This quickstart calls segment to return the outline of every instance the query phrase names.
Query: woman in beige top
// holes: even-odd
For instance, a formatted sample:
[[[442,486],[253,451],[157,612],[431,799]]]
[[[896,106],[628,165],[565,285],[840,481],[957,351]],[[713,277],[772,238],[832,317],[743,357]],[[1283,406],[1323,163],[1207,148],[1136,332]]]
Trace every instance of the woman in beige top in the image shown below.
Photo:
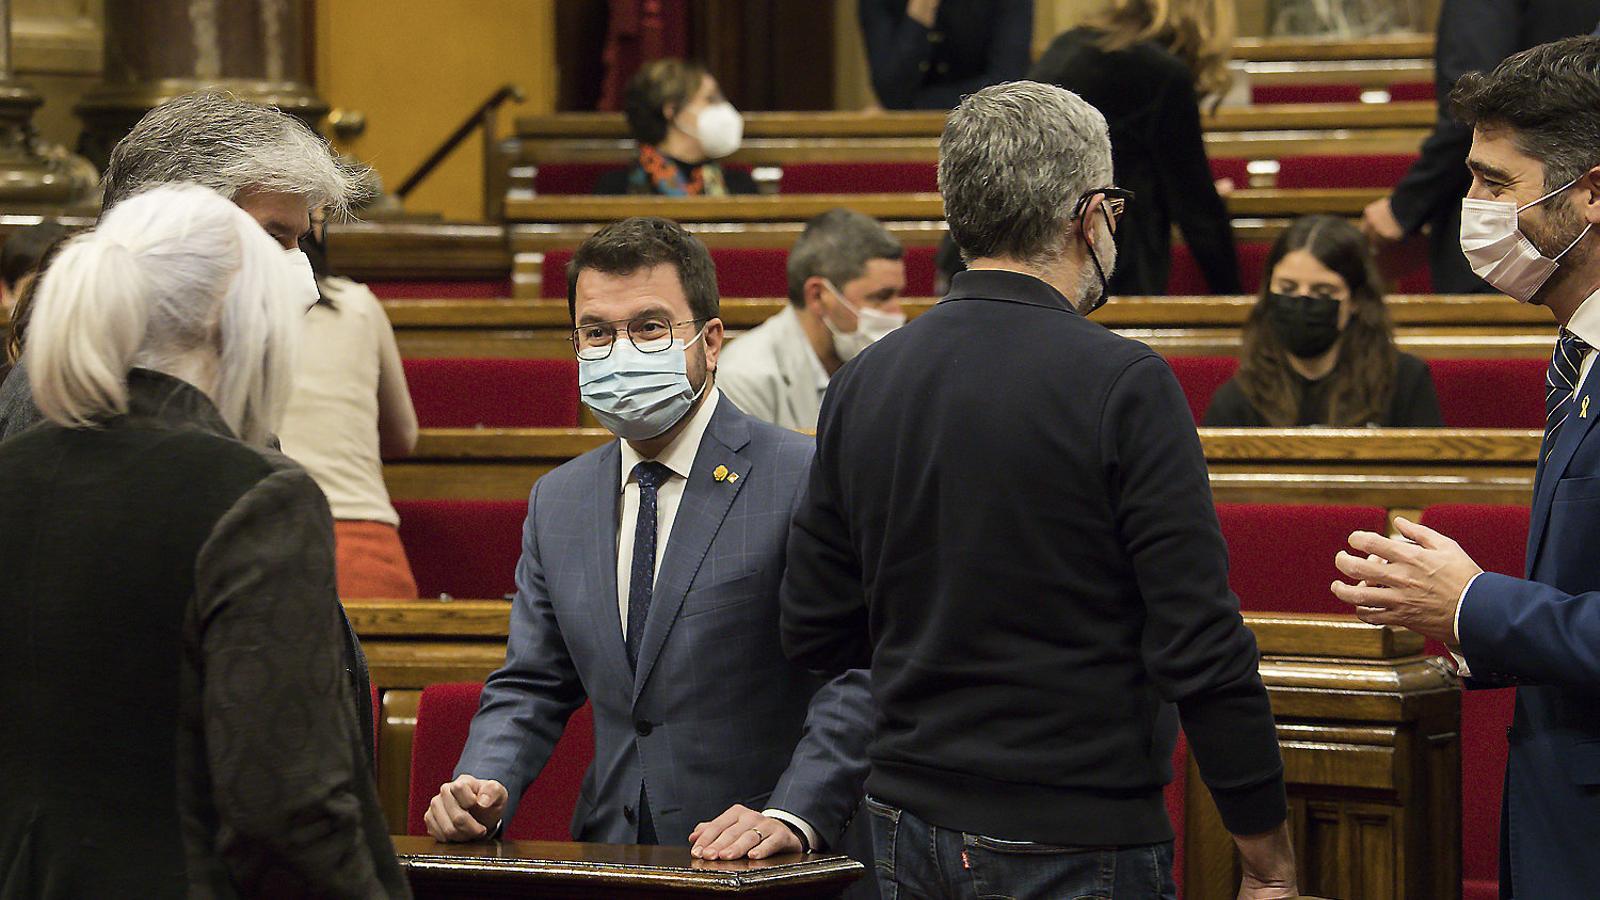
[[[289,404],[279,435],[284,452],[306,468],[326,495],[335,519],[338,588],[342,598],[416,598],[417,588],[397,530],[399,518],[389,500],[382,472],[382,459],[408,456],[416,445],[418,426],[393,332],[382,305],[366,286],[342,277],[318,277],[321,300],[307,312],[301,355]]]

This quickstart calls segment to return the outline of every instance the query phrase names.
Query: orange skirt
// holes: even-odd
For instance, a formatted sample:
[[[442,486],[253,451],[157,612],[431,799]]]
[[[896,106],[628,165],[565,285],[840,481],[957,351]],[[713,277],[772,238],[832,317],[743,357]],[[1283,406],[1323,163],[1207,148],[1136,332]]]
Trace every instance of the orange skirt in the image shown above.
[[[347,599],[416,599],[418,590],[396,527],[385,523],[371,521],[335,520],[337,584],[340,596]]]

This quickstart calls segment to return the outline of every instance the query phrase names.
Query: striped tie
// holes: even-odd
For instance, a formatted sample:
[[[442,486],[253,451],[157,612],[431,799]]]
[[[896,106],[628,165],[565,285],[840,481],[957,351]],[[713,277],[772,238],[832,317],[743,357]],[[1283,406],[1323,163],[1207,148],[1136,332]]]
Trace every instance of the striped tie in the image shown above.
[[[1571,405],[1579,380],[1579,375],[1585,354],[1593,348],[1577,336],[1563,327],[1546,374],[1547,397],[1546,402],[1547,415],[1543,442],[1545,459],[1552,452],[1562,427],[1571,412]]]

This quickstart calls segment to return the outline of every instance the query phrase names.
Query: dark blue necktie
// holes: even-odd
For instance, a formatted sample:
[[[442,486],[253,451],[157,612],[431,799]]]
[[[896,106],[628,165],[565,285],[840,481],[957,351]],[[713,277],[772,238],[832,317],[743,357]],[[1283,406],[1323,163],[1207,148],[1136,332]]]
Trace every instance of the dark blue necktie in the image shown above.
[[[1554,448],[1563,425],[1571,413],[1571,403],[1574,397],[1584,356],[1592,347],[1576,335],[1563,327],[1546,374],[1547,397],[1546,402],[1546,422],[1543,443],[1543,457],[1547,458]]]
[[[633,476],[639,487],[639,501],[633,546],[628,604],[628,624],[626,638],[626,650],[631,669],[636,669],[639,651],[652,598],[657,554],[657,526],[658,488],[673,474],[665,465],[655,461],[642,461],[634,467]]]

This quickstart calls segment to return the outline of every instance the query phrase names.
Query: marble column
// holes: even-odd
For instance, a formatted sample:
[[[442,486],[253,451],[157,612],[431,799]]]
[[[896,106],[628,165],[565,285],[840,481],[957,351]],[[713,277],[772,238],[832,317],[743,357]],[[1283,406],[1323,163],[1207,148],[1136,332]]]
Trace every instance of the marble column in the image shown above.
[[[308,4],[303,0],[114,0],[105,4],[106,68],[104,81],[86,94],[75,109],[86,125],[79,149],[102,169],[112,147],[151,107],[173,97],[199,89],[226,90],[241,98],[271,104],[302,118],[314,127],[329,109],[310,86],[307,35]]]
[[[32,114],[43,102],[39,94],[15,79],[11,37],[11,0],[0,0],[0,203],[13,210],[30,206],[65,207],[92,200],[96,185],[93,171],[86,170],[81,161],[63,153],[46,155],[40,151],[32,125]]]

